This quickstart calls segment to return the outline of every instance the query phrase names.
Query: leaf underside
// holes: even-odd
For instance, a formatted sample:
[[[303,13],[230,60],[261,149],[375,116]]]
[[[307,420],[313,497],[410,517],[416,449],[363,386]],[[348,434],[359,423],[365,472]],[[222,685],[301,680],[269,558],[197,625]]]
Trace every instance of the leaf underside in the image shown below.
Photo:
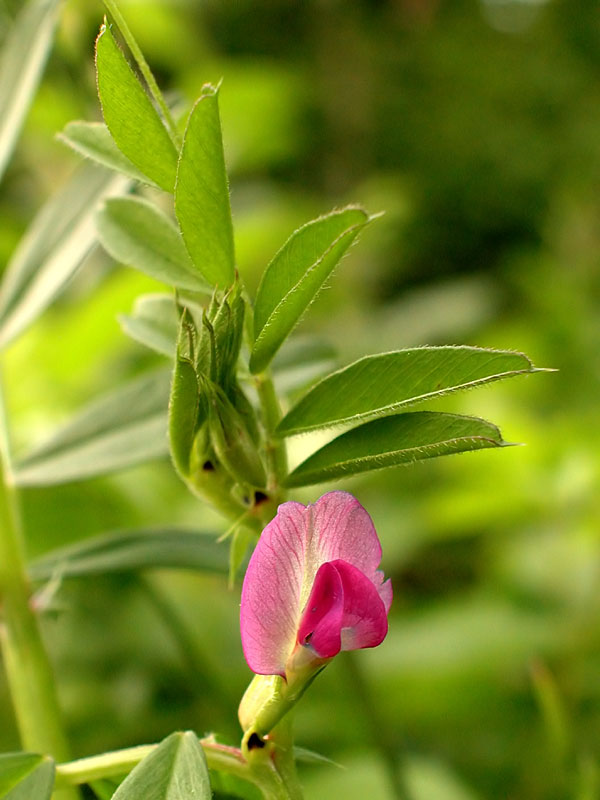
[[[14,468],[14,482],[20,486],[43,486],[84,479],[116,471],[143,462],[168,455],[167,428],[167,408],[169,393],[170,370],[160,369],[136,379],[91,403],[45,442],[17,463]]]
[[[54,36],[60,0],[32,0],[23,6],[4,42],[0,62],[0,177],[1,177],[14,149],[23,123],[38,86]]]
[[[228,574],[228,556],[225,548],[207,533],[178,528],[115,531],[103,534],[45,554],[31,563],[28,569],[30,577],[38,582],[48,580],[57,575],[66,578],[161,568],[185,569]]]
[[[285,486],[292,487],[314,484],[372,470],[395,466],[437,456],[505,445],[498,428],[490,423],[477,418],[434,412],[412,412],[373,420],[343,434],[316,452],[296,468],[285,481]]]

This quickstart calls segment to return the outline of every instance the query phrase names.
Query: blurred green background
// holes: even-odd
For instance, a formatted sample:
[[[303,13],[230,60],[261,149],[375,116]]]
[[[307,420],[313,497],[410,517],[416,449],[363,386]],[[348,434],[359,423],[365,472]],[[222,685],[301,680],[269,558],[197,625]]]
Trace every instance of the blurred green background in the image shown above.
[[[297,711],[298,742],[344,765],[302,767],[308,800],[333,796],[386,800],[395,797],[391,772],[402,769],[415,800],[600,798],[600,579],[598,403],[600,375],[600,4],[591,0],[262,0],[122,0],[121,6],[163,88],[193,101],[204,82],[222,80],[221,105],[240,270],[252,288],[275,250],[296,226],[333,207],[354,201],[387,214],[369,228],[303,322],[302,331],[318,332],[337,346],[340,365],[363,354],[421,344],[462,343],[522,350],[538,365],[560,369],[439,401],[435,408],[476,414],[499,423],[506,439],[527,445],[428,462],[334,485],[354,492],[372,515],[383,542],[385,572],[393,577],[395,596],[388,638],[379,649],[337,658],[310,690]],[[145,575],[65,581],[44,623],[76,756],[159,739],[178,727],[217,732],[226,740],[237,741],[236,705],[250,676],[240,649],[238,623],[239,587],[228,592],[225,580],[184,572],[154,572]],[[43,318],[8,351],[5,368],[15,445],[22,449],[38,441],[87,400],[162,360],[124,337],[116,320],[140,293],[162,287],[97,253]],[[0,262],[4,265],[36,210],[75,168],[78,159],[53,137],[70,119],[99,119],[92,53],[103,10],[100,2],[68,0],[63,8],[57,42],[0,195]],[[30,556],[96,533],[141,525],[182,524],[219,534],[225,525],[188,494],[165,461],[110,477],[22,494]],[[0,751],[19,746],[5,684],[0,672]],[[18,0],[0,2],[0,31],[20,4]],[[300,437],[290,455],[296,463],[312,440]],[[293,495],[306,503],[320,495],[318,488]],[[376,716],[365,718],[365,702]]]

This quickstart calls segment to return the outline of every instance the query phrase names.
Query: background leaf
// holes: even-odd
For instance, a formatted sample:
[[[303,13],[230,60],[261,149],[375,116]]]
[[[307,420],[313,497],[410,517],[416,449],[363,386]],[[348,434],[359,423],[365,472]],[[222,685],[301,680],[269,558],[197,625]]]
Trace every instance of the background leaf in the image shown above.
[[[72,121],[67,124],[62,132],[57,135],[58,140],[70,147],[79,154],[96,162],[105,167],[123,174],[132,179],[155,186],[157,185],[136,167],[121,151],[115,143],[105,123],[81,121]]]
[[[226,290],[234,281],[234,246],[228,184],[225,166],[221,128],[218,105],[218,90],[210,86],[204,86],[202,95],[193,108],[188,120],[178,167],[175,200],[176,213],[187,248],[194,262],[210,284]]]
[[[272,366],[276,385],[279,391],[285,394],[292,394],[297,393],[338,366],[336,348],[324,340],[307,335],[288,338],[273,359]]]
[[[199,531],[175,528],[116,531],[93,537],[45,554],[31,563],[28,570],[31,578],[37,581],[46,581],[57,575],[63,578],[133,571],[158,568],[178,568],[227,574],[229,569],[227,547],[217,542],[210,534]]]
[[[97,204],[102,198],[124,192],[129,184],[127,180],[92,165],[83,165],[60,190],[41,209],[14,253],[6,269],[0,291],[0,348],[9,343],[40,315],[72,277],[96,243],[96,234],[93,217]]]
[[[104,119],[117,146],[131,162],[161,188],[168,192],[173,192],[176,172],[177,154],[166,128],[143,87],[132,70],[108,27],[103,24],[96,42],[96,61],[98,88]]]
[[[136,341],[162,354],[172,358],[175,352],[178,329],[177,311],[174,296],[163,294],[152,294],[139,296],[135,301],[132,313],[128,315],[122,314],[118,316],[119,323],[126,334]]]
[[[189,731],[184,733],[173,733],[135,767],[115,793],[113,800],[188,800],[192,797],[196,800],[209,800],[212,796],[208,771],[203,750],[195,733]]]
[[[49,800],[51,795],[54,781],[54,761],[48,756],[25,753],[10,753],[0,755],[0,796],[5,800]]]
[[[326,377],[310,390],[287,414],[278,426],[278,433],[285,436],[338,424],[362,421],[380,415],[393,413],[401,407],[417,403],[430,398],[515,375],[533,372],[535,368],[527,357],[519,353],[470,347],[447,347],[415,348],[365,357],[354,363]]]
[[[269,263],[259,285],[254,309],[254,328],[255,340],[250,359],[250,370],[255,373],[262,371],[267,365],[319,291],[360,230],[369,220],[367,213],[357,207],[350,207],[329,214],[306,224],[293,234]]]
[[[0,60],[0,178],[3,173],[12,153],[24,120],[37,88],[52,42],[58,15],[59,0],[30,0],[21,9],[4,43]]]
[[[18,462],[14,469],[14,481],[21,486],[37,486],[58,484],[108,473],[145,461],[162,457],[168,454],[167,429],[167,408],[169,393],[170,371],[162,369],[142,376],[91,403],[45,442]]]
[[[414,412],[377,419],[346,432],[319,450],[296,468],[284,482],[288,487],[309,485],[358,473],[402,464],[443,455],[504,445],[499,430],[492,424],[477,418],[434,412]]]
[[[206,283],[191,261],[180,234],[173,222],[153,204],[140,198],[124,197],[107,200],[97,213],[96,220],[99,239],[103,246],[115,260],[133,267],[166,284],[194,291],[209,291]]]

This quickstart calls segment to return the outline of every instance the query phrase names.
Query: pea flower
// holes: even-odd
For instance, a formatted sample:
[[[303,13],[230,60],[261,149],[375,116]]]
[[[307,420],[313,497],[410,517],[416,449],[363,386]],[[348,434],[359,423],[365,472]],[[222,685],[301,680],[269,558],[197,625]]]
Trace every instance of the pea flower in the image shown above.
[[[287,679],[300,671],[313,670],[343,650],[351,650],[377,646],[384,640],[388,627],[387,616],[392,599],[391,582],[378,569],[381,559],[381,546],[370,516],[355,498],[346,492],[334,491],[324,495],[314,504],[306,506],[296,502],[286,502],[280,506],[276,516],[264,529],[249,564],[242,589],[241,606],[241,632],[244,654],[251,670],[259,675],[278,675]]]

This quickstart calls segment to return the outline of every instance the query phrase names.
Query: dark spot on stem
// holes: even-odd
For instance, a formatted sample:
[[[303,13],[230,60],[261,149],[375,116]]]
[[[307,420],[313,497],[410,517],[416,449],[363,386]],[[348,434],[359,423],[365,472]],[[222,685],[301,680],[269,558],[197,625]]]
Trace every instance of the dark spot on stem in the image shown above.
[[[215,467],[213,463],[209,460],[208,460],[203,463],[202,468],[205,471],[214,471]]]
[[[261,749],[265,747],[265,741],[255,732],[251,734],[248,740],[247,747],[249,751],[255,749]]]

